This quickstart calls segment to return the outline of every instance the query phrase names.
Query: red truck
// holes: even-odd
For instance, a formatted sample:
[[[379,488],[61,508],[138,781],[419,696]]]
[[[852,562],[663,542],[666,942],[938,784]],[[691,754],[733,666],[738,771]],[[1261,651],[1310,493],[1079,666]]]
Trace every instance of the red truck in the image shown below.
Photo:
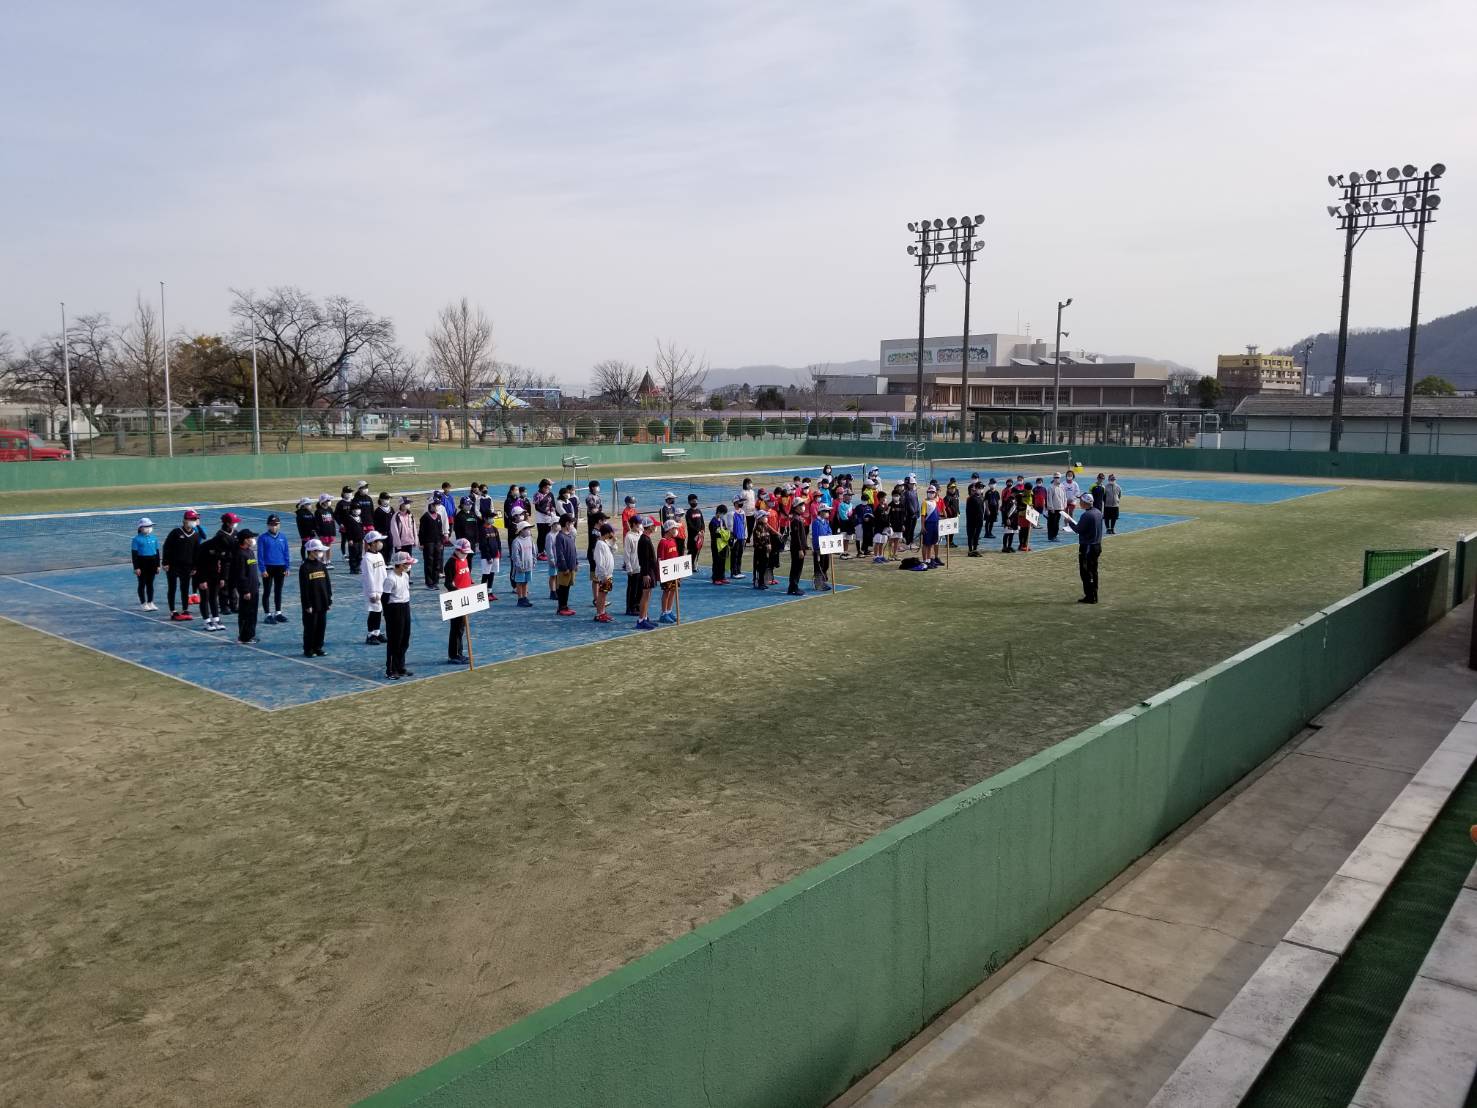
[[[48,446],[40,437],[30,431],[0,428],[0,462],[28,461],[32,460],[49,461],[67,460],[70,456],[69,451],[64,448]]]

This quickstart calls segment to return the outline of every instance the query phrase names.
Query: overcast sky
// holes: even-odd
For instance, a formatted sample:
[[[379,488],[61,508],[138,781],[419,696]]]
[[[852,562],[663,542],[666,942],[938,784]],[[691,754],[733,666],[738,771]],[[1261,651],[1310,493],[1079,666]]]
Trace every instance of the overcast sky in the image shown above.
[[[11,5],[0,86],[0,203],[6,218],[0,328],[25,341],[56,327],[58,304],[125,315],[135,295],[168,282],[170,328],[224,329],[231,289],[293,284],[318,294],[345,293],[394,318],[404,343],[417,350],[439,304],[465,294],[494,317],[500,356],[583,383],[591,363],[610,356],[645,362],[658,336],[704,351],[715,366],[875,358],[879,339],[916,333],[916,276],[905,253],[910,218],[985,213],[972,310],[973,331],[1052,330],[1055,300],[1071,295],[1071,347],[1162,356],[1203,368],[1247,342],[1271,347],[1337,324],[1342,240],[1325,213],[1327,173],[1444,160],[1449,166],[1442,217],[1428,237],[1423,319],[1477,304],[1477,5],[1468,0],[1000,4],[996,2],[468,3],[409,2],[77,3]],[[1354,324],[1395,326],[1406,320],[1413,249],[1398,230],[1369,235],[1355,255]],[[958,276],[939,268],[929,331],[957,334],[963,295]]]

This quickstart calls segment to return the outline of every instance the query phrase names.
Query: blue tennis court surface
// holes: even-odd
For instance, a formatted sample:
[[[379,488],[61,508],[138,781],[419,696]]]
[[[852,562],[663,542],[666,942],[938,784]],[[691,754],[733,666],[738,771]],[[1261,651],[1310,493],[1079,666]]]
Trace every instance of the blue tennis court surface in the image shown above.
[[[365,645],[365,612],[359,578],[336,566],[331,570],[335,593],[323,658],[303,658],[295,572],[289,574],[282,601],[288,624],[258,624],[258,646],[235,643],[235,616],[225,616],[226,632],[205,632],[199,619],[188,623],[169,623],[167,613],[138,612],[133,571],[125,564],[0,576],[0,616],[255,707],[273,711],[383,687],[384,647]],[[471,622],[477,667],[635,635],[681,634],[681,627],[663,627],[651,632],[635,631],[632,618],[623,617],[624,575],[618,572],[612,607],[614,624],[594,624],[588,579],[582,574],[571,595],[578,617],[558,617],[547,597],[546,573],[541,565],[529,590],[535,609],[516,609],[505,577],[493,582],[500,599]],[[785,594],[786,555],[778,587],[756,592],[746,580],[715,587],[707,558],[681,591],[684,624],[802,600],[818,605],[845,602],[834,595],[811,593],[808,573],[802,581],[803,598]],[[412,567],[413,634],[407,662],[417,681],[465,669],[446,665],[447,627],[439,618],[435,593],[424,588],[419,566]],[[838,591],[848,591],[874,574],[898,571],[896,565],[874,566],[867,560],[851,560],[837,564]],[[1185,521],[1190,517],[1132,513],[1119,520],[1120,535]],[[1047,544],[1043,532],[1035,534],[1032,553],[1074,548],[1073,535],[1064,530],[1059,544]],[[163,577],[157,580],[155,601],[165,608]],[[964,563],[963,536],[950,560]],[[998,539],[981,544],[988,556],[999,549]],[[1002,559],[970,565],[989,566],[1009,564]],[[653,594],[651,612],[659,610],[658,596]]]

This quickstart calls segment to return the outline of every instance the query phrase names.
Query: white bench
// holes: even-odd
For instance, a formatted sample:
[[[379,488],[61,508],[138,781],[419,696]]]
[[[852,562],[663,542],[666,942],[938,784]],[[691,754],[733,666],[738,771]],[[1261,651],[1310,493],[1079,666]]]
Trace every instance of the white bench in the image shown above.
[[[676,447],[663,447],[660,452],[661,461],[667,461],[685,458],[687,454],[686,448]]]
[[[419,472],[420,465],[413,456],[388,456],[381,459],[389,474],[394,475],[400,472]]]

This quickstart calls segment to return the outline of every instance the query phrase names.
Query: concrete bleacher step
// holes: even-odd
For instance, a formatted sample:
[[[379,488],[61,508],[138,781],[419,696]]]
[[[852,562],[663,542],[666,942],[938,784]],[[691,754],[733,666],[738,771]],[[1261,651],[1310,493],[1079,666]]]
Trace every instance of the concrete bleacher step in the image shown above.
[[[1404,999],[1351,1104],[1351,1108],[1462,1108],[1477,1072],[1477,869],[1475,865]]]
[[[1477,707],[1475,703],[1448,735],[1228,1005],[1153,1098],[1149,1108],[1232,1108],[1239,1105],[1338,963],[1477,757]],[[1477,920],[1454,909],[1450,941],[1433,946],[1428,962],[1441,950],[1442,978],[1412,991],[1417,1012],[1432,1019],[1452,1019],[1451,1035],[1466,1035],[1462,1050],[1455,1052],[1433,1040],[1430,1048],[1477,1058]],[[1430,1106],[1448,1103],[1424,1098],[1356,1101],[1360,1108],[1395,1108],[1396,1104]],[[1387,1039],[1393,1053],[1385,1060],[1391,1073],[1421,1063],[1395,1057],[1401,1042]],[[1477,890],[1465,888],[1457,903],[1477,912]],[[1472,1068],[1468,1064],[1465,1083],[1453,1103],[1460,1106],[1471,1082]],[[1454,975],[1471,982],[1467,985],[1445,979]],[[1388,1094],[1371,1090],[1371,1098]]]

